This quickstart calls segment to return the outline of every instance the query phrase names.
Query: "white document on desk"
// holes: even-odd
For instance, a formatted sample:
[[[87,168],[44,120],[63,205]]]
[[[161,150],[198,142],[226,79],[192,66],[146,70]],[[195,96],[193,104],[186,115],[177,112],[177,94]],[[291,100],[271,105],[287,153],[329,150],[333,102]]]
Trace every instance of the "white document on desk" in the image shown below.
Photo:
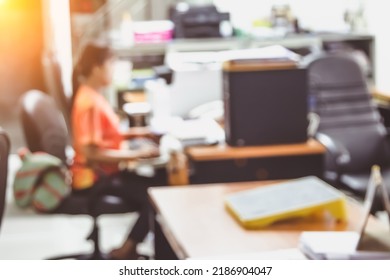
[[[348,254],[353,253],[356,251],[360,236],[358,232],[346,231],[335,232],[329,231],[320,231],[318,232],[302,232],[300,239],[300,245],[303,251],[313,254],[313,257],[321,258],[321,254]]]
[[[357,259],[367,260],[371,259],[375,260],[379,260],[383,259],[388,260],[390,259],[390,252],[385,244],[380,243],[381,247],[380,250],[359,250],[358,246],[359,244],[360,234],[357,232],[348,231],[346,232],[303,232],[301,236],[299,246],[301,250],[308,258],[312,259],[323,260],[327,259],[332,260],[340,260],[344,259],[349,260]]]
[[[168,133],[175,137],[185,145],[195,144],[211,144],[223,141],[224,139],[224,133],[223,129],[219,126],[217,122],[210,118],[199,118],[201,119],[186,120],[178,121],[173,126],[169,128]]]
[[[210,118],[201,118],[197,119],[185,120],[178,118],[171,118],[170,120],[166,120],[163,124],[160,123],[159,125],[164,127],[163,129],[166,134],[170,135],[175,138],[181,142],[183,146],[196,145],[208,145],[213,144],[224,141],[225,137],[224,131],[218,123],[214,120]]]

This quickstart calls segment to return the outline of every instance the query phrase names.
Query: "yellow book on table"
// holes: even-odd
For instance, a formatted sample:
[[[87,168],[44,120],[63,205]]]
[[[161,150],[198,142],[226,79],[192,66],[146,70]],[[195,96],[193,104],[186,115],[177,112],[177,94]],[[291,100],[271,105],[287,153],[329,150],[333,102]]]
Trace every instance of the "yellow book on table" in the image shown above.
[[[244,227],[250,229],[255,229],[264,227],[281,220],[297,217],[306,217],[323,211],[327,211],[338,221],[346,221],[346,204],[344,194],[320,179],[312,176],[291,180],[285,182],[243,191],[226,196],[224,201],[227,209],[239,222]]]

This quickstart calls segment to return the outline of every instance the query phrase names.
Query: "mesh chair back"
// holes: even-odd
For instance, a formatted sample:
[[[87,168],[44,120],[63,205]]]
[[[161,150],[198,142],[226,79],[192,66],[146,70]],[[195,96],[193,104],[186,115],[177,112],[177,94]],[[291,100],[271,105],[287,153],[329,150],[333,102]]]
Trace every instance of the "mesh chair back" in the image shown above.
[[[386,136],[386,130],[381,121],[380,116],[373,102],[367,87],[365,78],[360,67],[353,58],[345,54],[328,54],[315,58],[308,65],[310,109],[320,116],[320,121],[318,131],[327,135],[337,142],[341,143],[347,149],[350,154],[351,160],[345,167],[345,172],[359,172],[369,170],[373,164],[378,164],[382,165],[388,162],[388,150]]]

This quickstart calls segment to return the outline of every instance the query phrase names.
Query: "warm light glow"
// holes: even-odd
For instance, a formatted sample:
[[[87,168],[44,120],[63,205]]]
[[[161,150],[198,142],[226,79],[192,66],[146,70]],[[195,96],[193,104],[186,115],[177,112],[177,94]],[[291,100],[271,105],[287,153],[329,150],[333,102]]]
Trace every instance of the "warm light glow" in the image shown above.
[[[19,63],[18,60],[23,61],[23,59],[30,59],[31,53],[38,54],[42,46],[43,35],[41,29],[42,24],[41,20],[40,11],[41,6],[40,1],[30,0],[0,0],[0,31],[2,38],[6,38],[6,40],[0,40],[0,50],[2,54],[9,54],[9,59],[15,63]],[[27,37],[28,47],[24,46]],[[13,69],[17,67],[24,67],[21,63]],[[35,35],[32,37],[31,33]]]
[[[26,10],[35,8],[40,7],[40,3],[34,0],[0,0],[0,7],[3,11],[4,9],[15,10]]]

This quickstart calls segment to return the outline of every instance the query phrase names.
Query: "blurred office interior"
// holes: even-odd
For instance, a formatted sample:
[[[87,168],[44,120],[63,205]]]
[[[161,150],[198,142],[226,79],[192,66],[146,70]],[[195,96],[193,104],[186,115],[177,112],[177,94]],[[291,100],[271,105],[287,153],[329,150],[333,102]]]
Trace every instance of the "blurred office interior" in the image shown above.
[[[99,38],[108,41],[117,53],[119,59],[131,61],[135,68],[146,69],[164,62],[165,55],[170,48],[188,51],[208,51],[243,48],[281,43],[280,39],[294,36],[294,31],[283,30],[284,27],[270,28],[272,6],[288,4],[294,17],[298,22],[301,34],[323,34],[334,33],[367,35],[373,38],[370,46],[364,46],[364,42],[358,42],[352,48],[360,44],[359,49],[364,49],[370,63],[374,64],[375,86],[382,90],[388,90],[390,86],[387,77],[388,40],[386,34],[386,15],[380,4],[374,1],[352,0],[314,3],[302,0],[286,1],[256,1],[246,0],[239,3],[235,1],[183,1],[168,0],[160,1],[148,0],[70,1],[52,1],[46,0],[26,1],[20,0],[10,1],[2,0],[1,5],[1,56],[2,60],[1,75],[2,79],[0,99],[2,110],[1,119],[12,122],[16,116],[15,106],[21,94],[32,88],[46,90],[42,59],[49,53],[54,53],[56,59],[60,62],[63,82],[66,94],[71,95],[71,73],[74,60],[87,42]],[[205,5],[214,4],[222,12],[230,14],[229,26],[225,28],[225,43],[210,39],[186,40],[163,38],[157,38],[155,42],[141,42],[135,42],[131,35],[127,36],[125,32],[140,21],[157,21],[169,19],[169,8],[181,1],[193,5]],[[302,36],[301,43],[299,38],[292,43],[304,47],[312,43],[306,40],[308,36]],[[13,147],[19,147],[23,143],[16,137]],[[140,26],[139,29],[154,29],[156,25]],[[112,92],[110,96],[112,103],[117,99]],[[16,129],[15,133],[21,132]]]
[[[206,111],[218,120],[223,116],[222,69],[218,56],[227,51],[251,49],[279,45],[300,55],[302,59],[311,54],[347,52],[353,55],[363,71],[369,88],[383,97],[375,100],[386,126],[390,124],[390,100],[382,96],[390,90],[390,37],[388,33],[390,22],[386,1],[372,0],[336,0],[320,1],[298,0],[190,0],[186,1],[174,0],[0,0],[0,126],[10,135],[11,153],[6,209],[0,233],[0,259],[40,259],[58,254],[90,249],[90,245],[82,238],[88,234],[90,220],[86,217],[69,217],[65,215],[40,215],[31,210],[25,211],[14,205],[12,190],[13,177],[20,163],[15,153],[26,144],[20,117],[20,99],[25,92],[35,89],[51,95],[54,77],[47,68],[48,59],[58,62],[61,90],[68,99],[72,96],[72,74],[73,66],[86,44],[93,41],[104,42],[110,46],[116,55],[114,82],[104,94],[116,111],[126,117],[123,104],[148,101],[153,109],[164,104],[181,117],[186,118]],[[107,251],[121,243],[137,214],[131,213],[104,217],[103,222],[102,248]],[[139,93],[158,89],[158,85],[147,87],[161,74],[156,67],[170,72],[172,96],[169,105],[144,96]],[[152,252],[153,236],[149,235],[142,249],[146,254]],[[183,16],[192,9],[197,11],[192,18]],[[193,182],[208,182],[206,177]],[[268,178],[262,172],[257,178]],[[188,91],[184,98],[178,95]],[[200,106],[208,104],[209,108]]]

